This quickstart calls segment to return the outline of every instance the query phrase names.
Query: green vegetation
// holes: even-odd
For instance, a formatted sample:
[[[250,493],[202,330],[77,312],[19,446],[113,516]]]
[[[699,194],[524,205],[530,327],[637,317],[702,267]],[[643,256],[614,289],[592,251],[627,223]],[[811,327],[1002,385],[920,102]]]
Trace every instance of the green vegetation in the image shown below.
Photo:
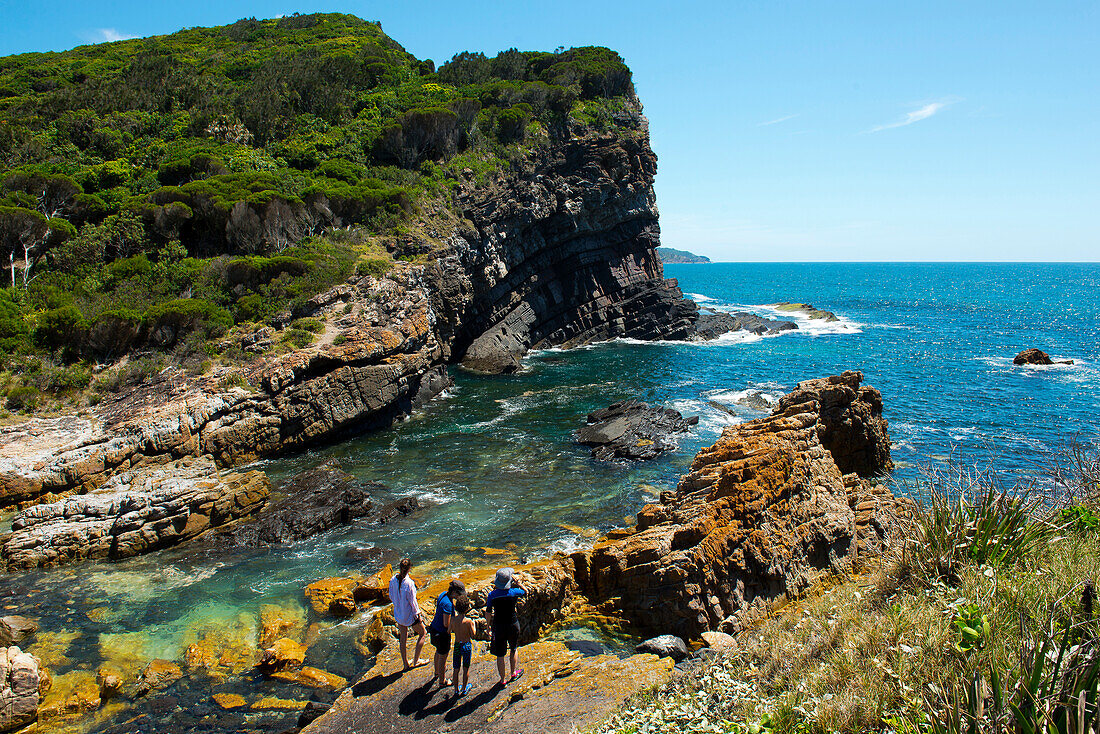
[[[172,364],[234,358],[235,352],[213,346],[231,329],[265,321],[281,327],[295,317],[304,302],[354,273],[380,277],[394,265],[384,245],[416,231],[421,210],[451,209],[461,172],[481,183],[552,133],[561,135],[576,123],[606,125],[633,92],[630,72],[615,52],[592,46],[549,53],[508,50],[492,58],[464,51],[436,71],[433,61],[415,59],[373,23],[343,14],[314,14],[267,20],[245,19],[225,27],[188,29],[172,35],[0,58],[0,255],[7,274],[0,282],[0,376],[10,408],[28,411],[74,391],[36,383],[29,359],[60,366],[81,362],[113,362],[134,351],[164,353]],[[304,345],[315,329],[297,329],[279,341]]]
[[[938,473],[918,493],[928,498],[890,556],[865,576],[848,579],[787,605],[762,624],[738,636],[738,650],[700,663],[693,673],[633,700],[596,731],[640,734],[666,731],[772,733],[878,732],[952,734],[967,732],[1024,732],[1042,734],[1095,731],[1100,722],[1100,626],[1096,608],[1096,581],[1100,573],[1100,538],[1093,523],[1100,500],[1100,445],[1071,451],[1073,471],[1062,473],[1057,502],[1046,489],[998,491],[996,476],[966,472]]]

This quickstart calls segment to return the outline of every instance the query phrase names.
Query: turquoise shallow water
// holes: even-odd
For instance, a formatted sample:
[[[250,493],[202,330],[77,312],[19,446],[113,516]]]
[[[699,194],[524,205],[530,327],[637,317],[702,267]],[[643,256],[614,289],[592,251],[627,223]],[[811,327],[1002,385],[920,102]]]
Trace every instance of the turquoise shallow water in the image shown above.
[[[713,442],[724,426],[763,414],[739,402],[751,392],[771,401],[805,379],[855,368],[882,391],[901,478],[916,478],[920,464],[947,458],[995,463],[1018,476],[1033,475],[1047,450],[1074,436],[1094,438],[1100,424],[1100,265],[713,264],[668,266],[665,272],[707,307],[772,313],[763,305],[779,301],[811,302],[842,317],[834,324],[800,321],[800,330],[775,337],[728,336],[710,344],[613,342],[570,351],[550,350],[528,356],[522,374],[492,378],[455,372],[456,386],[421,413],[391,429],[262,464],[275,481],[334,458],[348,471],[391,488],[379,501],[413,495],[428,503],[427,509],[387,526],[354,525],[284,548],[216,555],[192,546],[118,564],[100,564],[2,579],[14,597],[39,605],[44,629],[79,632],[60,671],[96,668],[104,647],[125,639],[148,657],[175,657],[197,627],[212,622],[229,628],[267,602],[296,603],[310,580],[357,570],[370,574],[385,560],[409,553],[433,575],[468,566],[530,559],[585,544],[591,534],[625,524],[641,505],[674,486],[698,449]],[[699,427],[682,441],[680,450],[647,464],[598,463],[570,440],[587,412],[631,395],[701,416]],[[287,728],[286,714],[225,714],[209,705],[210,684],[184,682],[168,693],[171,702],[138,706],[149,716],[127,730],[229,730],[245,726],[276,731]],[[306,662],[352,678],[368,663],[351,644],[362,617],[325,630]],[[294,698],[310,695],[288,685],[246,678],[217,689]],[[1016,368],[1010,362],[1017,352],[1032,345],[1075,363],[1072,367]],[[381,548],[383,561],[365,564],[344,557],[351,548]]]

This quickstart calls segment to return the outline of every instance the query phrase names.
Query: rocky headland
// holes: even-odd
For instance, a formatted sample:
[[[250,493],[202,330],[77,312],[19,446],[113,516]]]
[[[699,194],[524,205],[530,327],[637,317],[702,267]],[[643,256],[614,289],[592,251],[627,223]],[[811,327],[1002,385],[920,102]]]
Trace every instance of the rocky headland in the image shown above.
[[[668,247],[660,247],[656,250],[665,264],[703,264],[711,262],[710,258],[705,256],[701,256],[691,252]]]

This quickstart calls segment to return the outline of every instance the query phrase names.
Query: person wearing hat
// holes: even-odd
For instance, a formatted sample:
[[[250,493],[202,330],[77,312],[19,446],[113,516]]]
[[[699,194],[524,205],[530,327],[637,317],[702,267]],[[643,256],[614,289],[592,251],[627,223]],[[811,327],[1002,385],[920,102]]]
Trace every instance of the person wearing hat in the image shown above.
[[[488,594],[486,617],[491,636],[490,653],[496,657],[497,667],[500,677],[499,685],[503,686],[519,678],[524,672],[522,668],[517,669],[517,648],[520,629],[516,608],[519,600],[527,592],[515,581],[512,568],[502,568],[497,571],[494,581],[494,589]],[[506,677],[506,653],[510,670],[510,677]]]

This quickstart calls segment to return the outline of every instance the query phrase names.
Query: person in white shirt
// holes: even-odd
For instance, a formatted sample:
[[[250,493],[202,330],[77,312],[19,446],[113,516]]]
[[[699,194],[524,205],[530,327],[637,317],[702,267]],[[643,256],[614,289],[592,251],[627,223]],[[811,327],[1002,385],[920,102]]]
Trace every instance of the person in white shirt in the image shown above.
[[[390,580],[389,595],[394,607],[394,615],[398,626],[401,655],[405,670],[421,665],[420,657],[426,635],[426,630],[422,621],[416,596],[417,592],[415,584],[409,573],[411,566],[410,558],[401,559],[398,573]],[[411,666],[408,660],[406,647],[409,627],[418,635]]]

